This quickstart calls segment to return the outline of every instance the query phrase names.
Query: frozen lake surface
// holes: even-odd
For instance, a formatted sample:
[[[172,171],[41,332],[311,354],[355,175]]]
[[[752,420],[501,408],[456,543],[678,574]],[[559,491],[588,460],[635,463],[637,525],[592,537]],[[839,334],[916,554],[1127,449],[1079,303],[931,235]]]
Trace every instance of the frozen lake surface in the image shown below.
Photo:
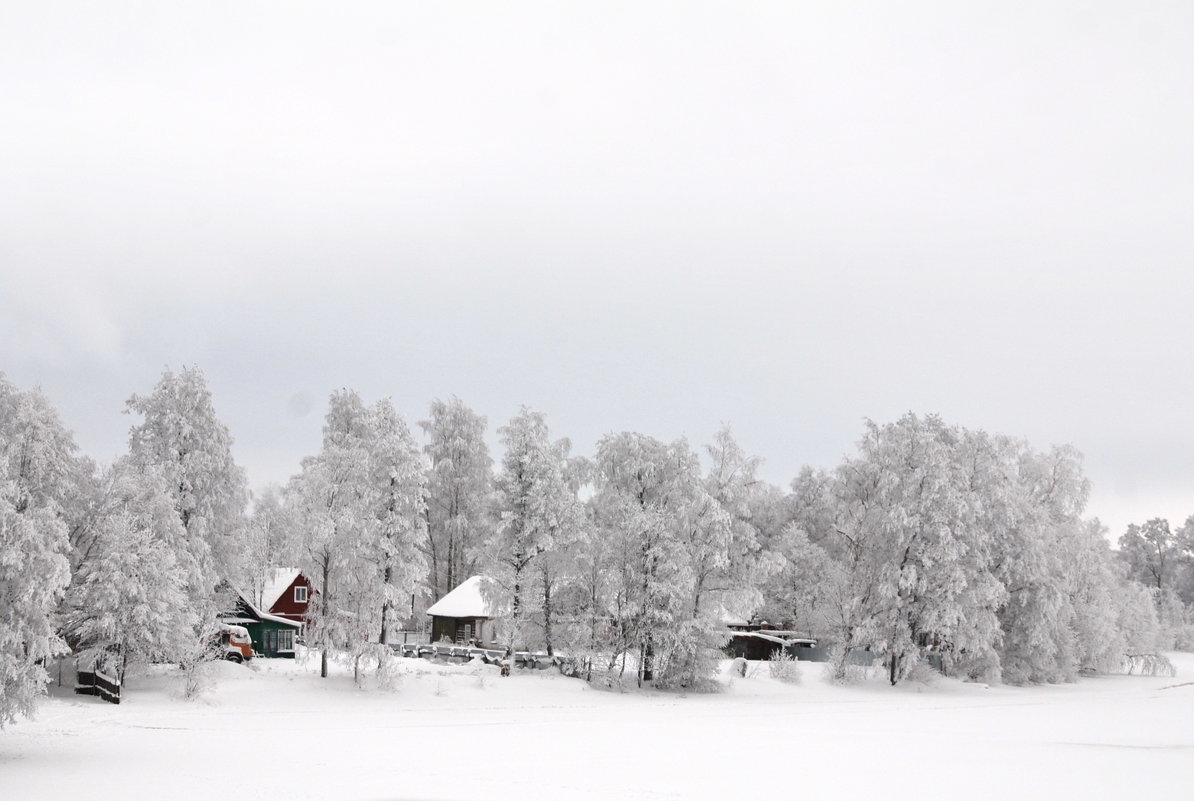
[[[1100,676],[1069,685],[1014,688],[947,681],[889,687],[880,678],[844,688],[825,683],[820,665],[805,663],[799,686],[772,680],[765,662],[748,678],[735,677],[719,695],[604,692],[552,673],[520,673],[500,679],[496,667],[450,666],[405,659],[397,690],[357,690],[345,668],[327,680],[318,679],[316,662],[258,661],[251,666],[215,665],[219,682],[204,702],[178,701],[178,679],[171,671],[134,681],[120,707],[64,693],[45,700],[36,719],[11,725],[0,736],[0,785],[4,799],[40,801],[245,798],[250,799],[621,799],[888,798],[992,800],[1188,798],[1194,787],[1194,655],[1175,654],[1178,677]]]

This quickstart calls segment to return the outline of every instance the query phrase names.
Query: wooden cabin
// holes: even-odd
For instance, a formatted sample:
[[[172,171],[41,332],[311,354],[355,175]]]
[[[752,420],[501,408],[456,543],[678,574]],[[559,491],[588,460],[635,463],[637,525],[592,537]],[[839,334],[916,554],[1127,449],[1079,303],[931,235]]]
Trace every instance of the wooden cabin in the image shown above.
[[[430,607],[426,613],[431,616],[431,643],[448,642],[461,645],[473,645],[484,648],[498,648],[492,601],[488,597],[491,579],[481,576],[472,576]]]
[[[294,658],[297,637],[303,626],[302,622],[261,611],[243,592],[232,588],[236,597],[233,608],[221,616],[221,623],[243,626],[248,632],[252,641],[253,650],[257,656],[268,657]]]

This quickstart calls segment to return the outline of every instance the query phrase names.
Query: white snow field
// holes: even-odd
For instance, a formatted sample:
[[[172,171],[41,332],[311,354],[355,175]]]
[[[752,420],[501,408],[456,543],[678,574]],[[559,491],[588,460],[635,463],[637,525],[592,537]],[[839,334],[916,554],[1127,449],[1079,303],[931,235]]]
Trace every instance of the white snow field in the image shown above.
[[[722,694],[609,693],[550,672],[497,677],[497,667],[402,661],[403,678],[397,690],[357,690],[344,667],[328,680],[318,679],[316,663],[258,660],[250,666],[215,665],[220,681],[204,702],[181,701],[173,671],[131,684],[120,707],[55,690],[33,721],[20,721],[0,733],[0,797],[9,801],[189,799],[603,799],[890,798],[1021,801],[1025,799],[1194,799],[1194,655],[1176,653],[1177,678],[1100,677],[1068,685],[1014,688],[947,681],[889,687],[879,678],[847,688],[826,684],[820,665],[804,663],[801,685],[772,680],[766,663],[751,663],[754,676],[734,679]]]

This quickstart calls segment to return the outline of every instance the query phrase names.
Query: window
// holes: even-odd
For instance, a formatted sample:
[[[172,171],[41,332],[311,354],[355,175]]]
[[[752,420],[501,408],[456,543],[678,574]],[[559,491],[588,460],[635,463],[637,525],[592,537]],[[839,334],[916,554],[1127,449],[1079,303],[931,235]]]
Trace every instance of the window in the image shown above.
[[[292,651],[294,648],[294,631],[289,629],[279,630],[266,629],[263,633],[263,648],[266,655],[272,656],[280,652]]]
[[[299,603],[303,603],[307,602],[308,588],[304,586],[296,586],[294,589],[294,602]]]

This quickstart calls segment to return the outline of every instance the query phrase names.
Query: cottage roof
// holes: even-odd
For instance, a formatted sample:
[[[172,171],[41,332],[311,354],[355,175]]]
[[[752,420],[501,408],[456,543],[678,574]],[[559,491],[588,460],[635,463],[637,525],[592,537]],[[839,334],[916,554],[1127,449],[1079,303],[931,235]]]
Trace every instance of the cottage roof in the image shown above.
[[[262,609],[267,610],[273,607],[280,597],[300,574],[298,568],[276,568],[266,575],[262,591]]]
[[[469,578],[427,609],[427,614],[434,616],[463,618],[474,617],[493,617],[493,607],[485,596],[495,588],[491,579],[477,575]]]
[[[236,593],[243,610],[249,613],[254,618],[246,618],[233,612],[222,615],[220,620],[226,623],[239,624],[266,621],[301,629],[303,623],[264,612],[253,604],[249,596],[231,584],[227,584]]]

